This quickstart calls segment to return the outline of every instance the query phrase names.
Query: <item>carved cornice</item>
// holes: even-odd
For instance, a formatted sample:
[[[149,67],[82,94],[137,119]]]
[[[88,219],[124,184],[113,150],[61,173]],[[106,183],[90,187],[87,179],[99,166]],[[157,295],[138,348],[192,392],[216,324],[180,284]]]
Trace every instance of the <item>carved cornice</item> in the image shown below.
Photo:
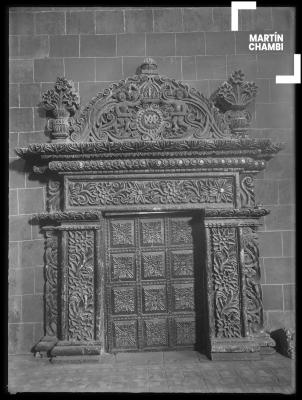
[[[259,218],[269,214],[271,212],[268,209],[255,207],[255,208],[232,209],[206,209],[204,214],[206,218]]]
[[[85,211],[81,212],[75,211],[65,211],[59,212],[46,213],[46,212],[34,214],[31,221],[34,223],[58,223],[66,221],[66,222],[71,221],[98,221],[101,215],[96,211]]]
[[[252,158],[239,158],[203,158],[182,158],[164,159],[166,158],[156,159],[118,160],[109,161],[109,160],[71,161],[51,161],[48,166],[49,170],[55,172],[71,172],[108,171],[123,170],[127,171],[140,170],[144,171],[155,170],[161,171],[164,169],[177,169],[204,170],[231,169],[250,170],[257,171],[265,169],[265,162],[251,159]],[[35,172],[38,172],[37,167]]]
[[[107,142],[105,143],[89,143],[85,142],[81,143],[37,143],[29,145],[27,148],[16,148],[16,152],[19,156],[24,158],[42,156],[47,156],[70,155],[90,155],[97,154],[101,157],[103,155],[108,154],[112,155],[119,154],[143,153],[145,155],[160,152],[204,152],[211,154],[218,151],[223,155],[232,155],[239,151],[251,151],[254,155],[272,156],[284,147],[284,143],[272,143],[270,139],[205,139],[197,141],[191,140],[171,141],[138,142],[116,143]]]

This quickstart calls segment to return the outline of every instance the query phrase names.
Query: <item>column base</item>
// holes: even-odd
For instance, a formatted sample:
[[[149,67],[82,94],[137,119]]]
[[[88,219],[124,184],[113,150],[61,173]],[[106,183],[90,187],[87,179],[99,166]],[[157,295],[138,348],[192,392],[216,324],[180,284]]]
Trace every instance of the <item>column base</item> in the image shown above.
[[[91,360],[94,358],[99,358],[101,350],[101,342],[97,341],[86,342],[72,341],[58,341],[49,353],[49,354],[52,359],[56,357],[57,361],[59,356],[62,360],[62,357],[66,357],[66,359],[72,357],[77,357],[82,360],[92,357]]]
[[[275,348],[276,344],[275,340],[271,337],[269,333],[265,332],[260,333],[252,336],[255,341],[260,347],[260,354],[263,355],[268,355],[273,354],[276,352]]]
[[[259,344],[252,339],[248,338],[228,339],[224,339],[212,338],[210,341],[210,348],[208,356],[211,360],[249,360],[257,360],[261,359],[260,352],[260,348]]]
[[[49,354],[54,347],[58,341],[58,338],[54,336],[48,336],[46,335],[35,345],[32,351],[33,351],[35,357],[39,357],[43,358],[45,357],[49,357]]]

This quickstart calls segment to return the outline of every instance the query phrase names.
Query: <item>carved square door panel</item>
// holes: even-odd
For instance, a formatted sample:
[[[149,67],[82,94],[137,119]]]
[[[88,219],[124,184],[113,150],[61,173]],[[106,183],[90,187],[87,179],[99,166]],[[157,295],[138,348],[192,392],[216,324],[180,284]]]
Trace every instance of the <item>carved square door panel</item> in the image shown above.
[[[106,283],[105,287],[106,295],[106,334],[107,350],[114,352],[131,350],[136,351],[194,347],[196,341],[195,306],[195,291],[197,286],[202,291],[202,285],[196,285],[196,270],[202,267],[195,262],[199,259],[194,244],[198,238],[199,225],[193,215],[178,213],[148,213],[141,215],[119,215],[107,217],[106,254]]]

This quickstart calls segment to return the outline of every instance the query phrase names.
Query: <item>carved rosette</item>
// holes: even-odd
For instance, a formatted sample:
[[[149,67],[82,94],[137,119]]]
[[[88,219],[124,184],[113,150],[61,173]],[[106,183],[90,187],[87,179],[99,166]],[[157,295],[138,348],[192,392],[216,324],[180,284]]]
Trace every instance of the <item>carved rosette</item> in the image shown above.
[[[245,307],[244,312],[247,325],[247,335],[253,335],[263,333],[264,329],[263,322],[263,313],[262,292],[260,282],[259,250],[258,245],[258,239],[255,227],[242,227],[241,245],[243,252],[243,263],[242,270],[244,282],[244,298]]]
[[[54,89],[48,90],[42,94],[42,99],[41,106],[47,111],[50,118],[48,121],[48,127],[51,131],[51,136],[54,141],[64,141],[69,135],[69,130],[71,123],[70,117],[74,115],[80,104],[78,95],[74,89],[73,82],[63,77],[58,77]]]
[[[247,105],[252,102],[256,96],[258,89],[254,82],[245,82],[245,76],[240,69],[232,74],[228,81],[222,83],[212,95],[211,98],[214,103],[224,114],[225,121],[230,128],[232,133],[236,136],[246,136],[251,120],[251,116],[250,112],[246,110]]]
[[[57,336],[58,308],[57,302],[58,292],[58,237],[56,232],[52,231],[45,231],[45,285],[44,289],[45,295],[45,332],[47,336]]]
[[[242,336],[242,332],[240,304],[240,290],[238,266],[237,245],[237,233],[235,227],[217,227],[209,229],[211,233],[212,249],[212,275],[213,295],[215,335],[218,338],[238,338]]]
[[[68,231],[68,320],[68,335],[69,339],[86,341],[94,340],[94,252],[94,232],[91,230],[82,230],[80,231]]]

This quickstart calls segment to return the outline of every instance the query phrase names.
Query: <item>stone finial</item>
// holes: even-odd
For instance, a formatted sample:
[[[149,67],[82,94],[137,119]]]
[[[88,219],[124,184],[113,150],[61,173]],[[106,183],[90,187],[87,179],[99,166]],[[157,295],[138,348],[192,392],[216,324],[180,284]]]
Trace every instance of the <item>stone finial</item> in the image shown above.
[[[144,61],[139,68],[139,73],[141,74],[154,75],[158,74],[158,67],[155,61],[151,58],[145,58]]]
[[[64,141],[68,136],[69,118],[74,115],[80,104],[78,95],[75,91],[74,86],[72,81],[68,81],[65,77],[58,77],[55,84],[54,89],[48,90],[42,94],[42,100],[41,105],[48,113],[50,117],[48,121],[48,126],[52,133],[52,139],[55,141]]]
[[[253,101],[257,95],[258,89],[255,83],[245,81],[245,74],[240,70],[234,72],[227,81],[223,82],[211,96],[211,99],[214,103],[225,115],[225,120],[229,125],[233,134],[237,136],[246,136],[246,132],[251,120],[251,115],[245,108]]]

